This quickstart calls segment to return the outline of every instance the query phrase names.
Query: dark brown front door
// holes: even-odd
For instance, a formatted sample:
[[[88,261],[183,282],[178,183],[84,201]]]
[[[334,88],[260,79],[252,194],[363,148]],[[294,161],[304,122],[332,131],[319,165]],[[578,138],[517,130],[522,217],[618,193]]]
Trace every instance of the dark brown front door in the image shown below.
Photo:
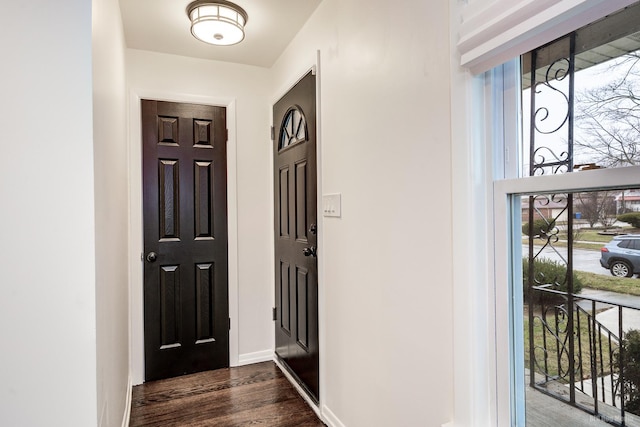
[[[317,403],[319,394],[318,292],[317,245],[316,126],[316,89],[315,76],[310,72],[273,106],[274,128],[275,247],[276,319],[275,331],[277,356]]]
[[[229,366],[228,336],[229,328],[228,307],[227,218],[226,187],[226,109],[221,107],[142,100],[143,168],[144,284],[145,381],[148,381]]]

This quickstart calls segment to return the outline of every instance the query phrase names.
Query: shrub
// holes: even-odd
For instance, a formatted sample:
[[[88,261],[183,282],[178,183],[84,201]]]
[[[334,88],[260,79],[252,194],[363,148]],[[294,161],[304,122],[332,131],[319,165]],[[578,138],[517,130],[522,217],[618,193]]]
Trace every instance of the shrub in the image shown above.
[[[622,348],[622,362],[624,379],[622,385],[624,391],[625,401],[625,409],[630,412],[640,416],[640,330],[630,329],[624,336],[621,342]],[[618,365],[616,373],[620,374],[620,368]],[[621,392],[617,394],[621,397]]]
[[[640,228],[640,212],[632,212],[623,214],[617,216],[617,220],[627,223],[631,225],[636,228]]]
[[[553,284],[558,283],[558,286],[551,287],[551,289],[566,292],[568,283],[566,266],[558,262],[543,258],[534,260],[534,282],[533,286],[538,286],[542,284]],[[540,303],[549,304],[564,301],[561,295],[539,292],[535,292],[536,296],[535,303]],[[529,301],[528,290],[528,270],[529,262],[528,258],[523,258],[523,275],[524,297],[525,301]],[[574,271],[573,276],[573,293],[576,294],[581,292],[583,284]]]
[[[538,218],[533,221],[533,237],[539,236],[543,236],[549,233],[555,226],[555,219],[550,219]],[[526,235],[530,237],[529,232],[529,222],[522,224],[522,231],[523,235]]]

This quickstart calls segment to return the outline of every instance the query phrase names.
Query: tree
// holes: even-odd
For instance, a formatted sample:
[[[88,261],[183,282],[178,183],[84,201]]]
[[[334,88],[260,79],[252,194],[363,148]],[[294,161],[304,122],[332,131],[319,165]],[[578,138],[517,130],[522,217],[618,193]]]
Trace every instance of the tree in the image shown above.
[[[640,50],[626,54],[612,61],[600,75],[609,77],[600,85],[576,93],[576,106],[575,110],[576,134],[574,145],[578,152],[588,154],[599,166],[610,167],[628,166],[640,164]]]
[[[625,399],[625,409],[633,414],[640,415],[640,331],[635,329],[631,329],[623,336],[622,343],[622,371],[624,379],[622,383],[621,391],[618,391],[617,395],[621,397],[624,395],[620,392],[623,390]],[[620,366],[616,366],[616,373],[620,375]]]
[[[640,212],[629,212],[617,216],[617,220],[628,223],[635,228],[640,228]]]
[[[601,213],[599,220],[602,225],[605,229],[611,228],[615,223],[617,219],[615,213],[615,207],[616,209],[615,200],[613,197],[607,197],[604,201],[605,205]]]
[[[577,195],[577,203],[575,207],[576,211],[581,213],[581,217],[587,221],[592,229],[598,221],[603,227],[608,228],[612,226],[615,221],[615,200],[614,193],[605,191],[593,192],[581,193]]]
[[[581,212],[581,217],[586,220],[589,224],[592,229],[598,221],[600,217],[600,213],[601,207],[599,201],[598,192],[592,192],[588,193],[582,193],[578,195],[578,205],[575,210]]]
[[[548,235],[556,226],[554,218],[538,218],[533,221],[533,237],[544,237]],[[529,223],[527,222],[522,224],[522,234],[531,237],[529,231]]]
[[[552,290],[564,292],[568,292],[568,277],[567,266],[562,263],[544,258],[535,258],[533,261],[533,277],[534,281],[533,286],[550,285]],[[537,303],[547,305],[553,303],[559,303],[565,301],[562,295],[549,292],[538,291],[531,296],[536,300],[530,302],[528,281],[529,277],[529,259],[526,257],[522,259],[523,265],[523,288],[524,300],[528,303]],[[574,270],[572,274],[573,280],[573,293],[576,294],[580,293],[583,287],[582,281]]]

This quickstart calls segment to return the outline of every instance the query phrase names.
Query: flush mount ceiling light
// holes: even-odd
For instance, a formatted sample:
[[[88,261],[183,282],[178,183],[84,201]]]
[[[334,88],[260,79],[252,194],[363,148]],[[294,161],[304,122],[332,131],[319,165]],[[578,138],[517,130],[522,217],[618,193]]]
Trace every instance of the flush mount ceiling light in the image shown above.
[[[244,27],[248,19],[247,13],[240,7],[233,3],[222,0],[213,1],[209,0],[199,0],[191,3],[187,8],[187,13],[191,22],[191,32],[194,37],[206,43],[217,45],[231,45],[236,44],[244,39]]]

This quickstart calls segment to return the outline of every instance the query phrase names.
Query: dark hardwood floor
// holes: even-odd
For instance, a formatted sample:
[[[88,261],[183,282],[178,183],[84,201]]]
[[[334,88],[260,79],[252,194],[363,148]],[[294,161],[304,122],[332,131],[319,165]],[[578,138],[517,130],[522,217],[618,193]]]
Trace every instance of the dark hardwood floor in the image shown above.
[[[132,405],[130,427],[145,426],[213,426],[220,427],[243,426],[275,426],[279,427],[324,426],[313,411],[301,397],[272,361],[257,364],[205,372],[147,383],[133,388]]]

